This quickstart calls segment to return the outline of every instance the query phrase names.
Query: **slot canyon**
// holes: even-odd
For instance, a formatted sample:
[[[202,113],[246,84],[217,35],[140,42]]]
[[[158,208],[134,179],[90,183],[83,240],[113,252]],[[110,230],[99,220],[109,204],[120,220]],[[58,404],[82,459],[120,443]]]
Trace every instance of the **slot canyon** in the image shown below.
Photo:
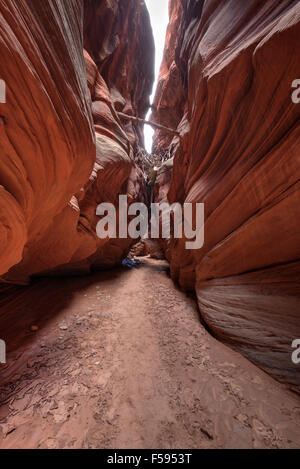
[[[293,82],[300,78],[300,2],[291,0],[169,0],[169,18],[163,55],[153,102],[150,98],[155,79],[155,45],[147,3],[153,0],[0,0],[0,80],[5,86],[5,98],[0,101],[0,338],[6,346],[6,360],[0,366],[0,449],[63,449],[160,448],[165,449],[300,448],[300,364],[292,359],[294,340],[300,340],[300,105],[292,101]],[[127,195],[128,207],[137,203],[204,204],[204,243],[202,249],[186,250],[186,237],[176,238],[172,231],[168,238],[97,237],[98,204],[109,203],[118,208],[119,195]],[[151,153],[145,150],[144,120],[155,129]]]

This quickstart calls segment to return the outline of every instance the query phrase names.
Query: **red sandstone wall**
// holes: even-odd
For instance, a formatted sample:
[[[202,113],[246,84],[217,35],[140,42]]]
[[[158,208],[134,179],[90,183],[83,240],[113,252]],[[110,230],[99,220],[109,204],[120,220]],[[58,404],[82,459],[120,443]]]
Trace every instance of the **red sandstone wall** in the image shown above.
[[[143,181],[134,161],[135,151],[142,140],[140,127],[119,120],[116,110],[145,115],[151,89],[153,62],[153,42],[148,14],[143,2],[132,0],[126,3],[120,0],[102,1],[62,0],[0,0],[0,77],[7,83],[7,104],[0,104],[0,115],[5,116],[0,121],[0,239],[0,273],[3,281],[26,283],[30,275],[40,273],[60,273],[89,272],[91,267],[106,267],[118,263],[130,248],[131,242],[116,240],[111,244],[96,237],[96,206],[101,202],[116,202],[119,193],[128,194],[130,200],[143,199],[144,190]],[[84,45],[86,49],[87,75],[83,53]]]
[[[299,188],[300,106],[291,102],[291,84],[299,75],[300,33],[300,3],[293,0],[182,0],[170,0],[171,18],[153,118],[169,127],[179,127],[181,138],[170,141],[170,136],[157,131],[155,146],[157,150],[173,143],[174,167],[168,190],[169,202],[205,202],[205,244],[202,250],[186,252],[184,241],[172,240],[168,248],[172,275],[184,288],[195,288],[202,317],[215,335],[228,343],[273,374],[291,383],[300,384],[299,370],[291,361],[291,341],[300,336],[299,298],[300,260]]]

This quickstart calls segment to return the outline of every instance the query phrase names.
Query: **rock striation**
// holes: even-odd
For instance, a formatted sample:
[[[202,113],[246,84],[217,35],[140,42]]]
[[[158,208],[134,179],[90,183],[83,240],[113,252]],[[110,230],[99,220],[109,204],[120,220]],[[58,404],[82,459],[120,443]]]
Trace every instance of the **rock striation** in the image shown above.
[[[132,246],[130,240],[100,240],[96,235],[96,206],[102,202],[116,202],[120,193],[128,196],[130,203],[138,199],[143,200],[145,192],[144,180],[135,162],[135,155],[143,141],[142,130],[139,125],[128,121],[122,122],[117,113],[121,111],[144,117],[148,109],[153,76],[154,47],[148,12],[143,1],[131,0],[126,3],[120,0],[82,0],[30,2],[23,0],[0,0],[0,77],[6,84],[7,103],[0,104],[0,149],[1,153],[0,174],[0,274],[3,282],[26,283],[32,275],[40,274],[89,272],[91,268],[110,267],[120,262]]]
[[[298,1],[284,0],[238,2],[234,0],[170,0],[170,22],[167,34],[166,46],[152,118],[162,125],[180,129],[180,137],[173,138],[161,131],[156,131],[155,144],[156,153],[171,145],[174,159],[172,174],[167,185],[165,178],[157,182],[156,193],[165,192],[170,203],[178,202],[205,203],[205,245],[199,251],[185,251],[185,240],[171,240],[167,244],[167,256],[170,261],[172,277],[185,289],[195,289],[202,318],[214,335],[244,354],[276,377],[296,386],[300,385],[299,366],[293,364],[291,359],[293,339],[300,338],[300,227],[299,223],[300,189],[300,106],[291,102],[292,82],[299,77],[300,17],[300,5]]]

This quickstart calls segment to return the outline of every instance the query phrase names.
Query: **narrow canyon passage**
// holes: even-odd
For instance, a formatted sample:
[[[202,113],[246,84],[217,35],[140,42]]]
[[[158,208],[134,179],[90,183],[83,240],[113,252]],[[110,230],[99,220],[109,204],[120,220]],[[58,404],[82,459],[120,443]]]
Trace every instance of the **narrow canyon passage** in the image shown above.
[[[263,448],[298,447],[300,439],[300,407],[298,398],[243,357],[211,337],[201,324],[195,302],[175,287],[168,274],[167,262],[141,258],[141,266],[131,269],[123,268],[89,277],[37,280],[29,287],[4,286],[6,299],[1,306],[1,329],[5,334],[9,349],[8,358],[10,365],[1,368],[0,448],[233,448]]]
[[[300,2],[296,0],[53,0],[0,0],[0,448],[59,448],[140,449],[299,448],[300,442],[300,89],[299,62],[300,40]]]

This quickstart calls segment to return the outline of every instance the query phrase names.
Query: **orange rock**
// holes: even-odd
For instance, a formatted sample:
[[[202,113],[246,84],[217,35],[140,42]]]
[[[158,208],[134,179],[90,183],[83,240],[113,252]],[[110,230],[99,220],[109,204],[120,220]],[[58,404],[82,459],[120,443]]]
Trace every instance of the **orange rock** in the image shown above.
[[[291,360],[291,341],[300,336],[299,266],[300,248],[299,208],[300,204],[299,179],[300,172],[299,139],[300,106],[291,101],[292,83],[299,75],[300,4],[291,0],[277,0],[267,3],[256,0],[248,2],[219,1],[174,1],[170,3],[171,20],[168,31],[165,54],[160,76],[160,82],[155,100],[157,108],[152,117],[167,126],[173,126],[176,122],[182,138],[172,140],[162,132],[156,132],[155,150],[159,151],[169,145],[173,145],[174,165],[169,184],[159,180],[156,194],[166,190],[169,202],[205,202],[205,245],[200,251],[185,251],[184,240],[172,240],[168,245],[167,257],[170,261],[172,276],[185,288],[194,288],[197,293],[201,315],[215,335],[225,341],[276,376],[290,383],[299,385],[299,373]],[[170,88],[175,93],[170,100]]]
[[[1,247],[0,274],[4,274],[11,267],[21,261],[24,255],[37,257],[37,242],[45,235],[55,216],[64,209],[73,195],[78,192],[90,174],[95,157],[94,133],[91,114],[89,97],[85,79],[85,67],[82,52],[82,32],[80,28],[80,0],[58,6],[55,2],[17,2],[11,1],[0,1],[0,9],[2,25],[0,35],[0,62],[6,65],[1,68],[1,78],[5,81],[7,89],[7,102],[0,105],[0,114],[5,116],[6,125],[0,125],[1,178],[0,217]],[[73,44],[69,43],[72,36]]]

